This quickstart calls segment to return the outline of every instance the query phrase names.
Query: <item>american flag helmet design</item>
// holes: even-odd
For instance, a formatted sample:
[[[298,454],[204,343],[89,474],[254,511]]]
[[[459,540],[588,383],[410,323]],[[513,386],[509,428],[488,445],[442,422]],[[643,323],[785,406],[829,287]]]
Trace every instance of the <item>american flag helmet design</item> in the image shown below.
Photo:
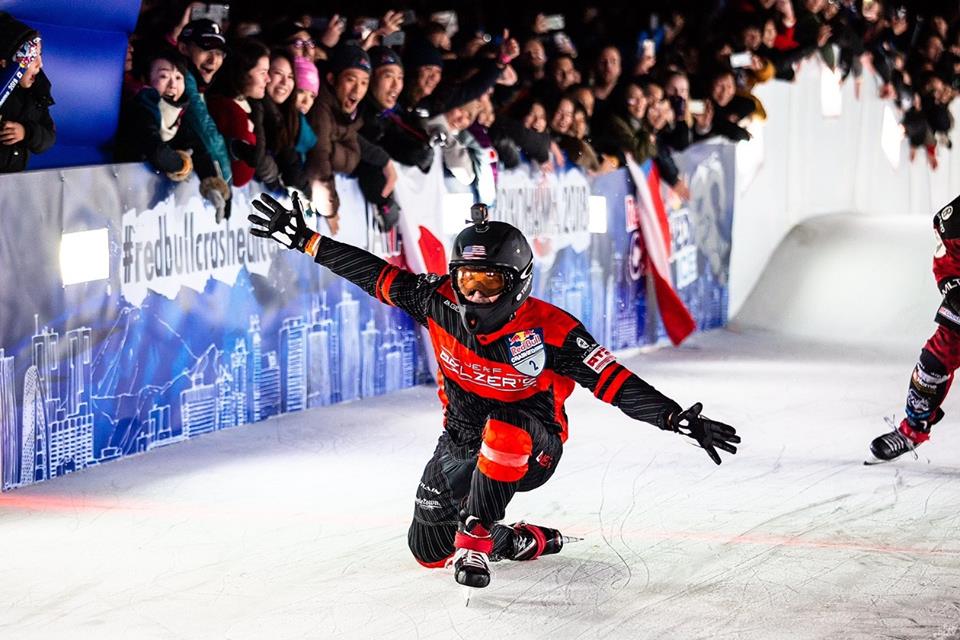
[[[478,260],[486,258],[486,248],[482,245],[470,245],[463,248],[462,253],[462,258],[466,260]]]

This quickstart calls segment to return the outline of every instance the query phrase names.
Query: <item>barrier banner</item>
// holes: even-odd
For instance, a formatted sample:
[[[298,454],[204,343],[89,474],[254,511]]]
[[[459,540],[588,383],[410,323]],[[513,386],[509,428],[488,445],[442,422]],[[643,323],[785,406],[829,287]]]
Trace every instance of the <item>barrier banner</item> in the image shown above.
[[[175,185],[135,164],[5,176],[0,205],[6,231],[0,263],[0,289],[5,297],[0,325],[0,471],[3,488],[25,485],[202,434],[313,407],[383,394],[424,381],[427,376],[414,322],[398,310],[379,304],[358,288],[279,244],[251,236],[247,217],[257,185],[234,190],[233,217],[218,226],[212,208],[199,197],[196,179]],[[398,236],[374,231],[355,180],[337,183],[342,203],[341,238],[396,261],[401,254]],[[84,282],[71,282],[75,275],[102,266]]]
[[[691,313],[700,331],[722,327],[728,322],[729,273],[735,190],[735,145],[719,141],[693,145],[675,158],[691,192],[690,202],[682,202],[665,184],[662,193],[670,228],[672,249],[671,266],[673,281],[680,299]]]
[[[196,179],[176,185],[137,164],[4,175],[0,198],[0,297],[0,477],[3,489],[30,484],[199,435],[309,408],[383,394],[429,380],[432,362],[420,329],[402,311],[382,304],[300,254],[249,234],[250,203],[260,185],[234,189],[233,217],[217,225],[212,208],[200,198]],[[492,217],[518,226],[529,238],[535,257],[534,294],[579,318],[598,341],[615,350],[658,343],[666,338],[648,276],[636,187],[625,170],[588,179],[578,170],[549,173],[522,168],[499,173]],[[680,300],[703,330],[725,324],[733,194],[733,148],[725,144],[704,144],[676,158],[694,196],[681,203],[666,186],[659,190],[669,233],[669,277]],[[396,195],[404,211],[397,231],[379,233],[355,181],[336,176],[342,219],[338,238],[417,271],[445,272],[451,239],[466,224],[473,193],[447,193],[439,158],[429,173],[400,167]]]

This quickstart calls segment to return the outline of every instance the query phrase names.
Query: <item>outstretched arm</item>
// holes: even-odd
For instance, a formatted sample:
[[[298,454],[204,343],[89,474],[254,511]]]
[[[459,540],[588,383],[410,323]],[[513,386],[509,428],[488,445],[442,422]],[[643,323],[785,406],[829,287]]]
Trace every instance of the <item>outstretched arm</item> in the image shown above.
[[[252,222],[251,234],[265,238],[271,238],[287,247],[311,255],[315,261],[352,282],[380,301],[403,310],[421,324],[426,324],[427,308],[431,295],[442,280],[440,276],[428,274],[417,275],[389,264],[380,258],[362,249],[324,237],[307,226],[298,194],[293,194],[293,209],[288,209],[268,194],[264,193],[252,204],[261,215],[250,215],[248,219]]]
[[[677,432],[696,440],[716,464],[722,463],[716,448],[735,454],[737,450],[735,445],[741,441],[734,428],[700,415],[702,405],[698,402],[684,412],[678,403],[663,394],[625,367],[619,364],[611,352],[601,345],[578,323],[570,332],[563,343],[555,370],[594,392],[595,397],[615,406],[632,418],[650,423],[661,429]]]

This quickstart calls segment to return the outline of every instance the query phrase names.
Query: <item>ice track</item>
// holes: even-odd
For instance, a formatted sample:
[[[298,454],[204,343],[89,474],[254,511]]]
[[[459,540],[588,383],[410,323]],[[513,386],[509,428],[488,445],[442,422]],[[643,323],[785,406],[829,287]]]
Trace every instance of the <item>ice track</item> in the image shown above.
[[[686,403],[701,400],[706,413],[734,424],[745,439],[740,454],[716,468],[705,454],[679,437],[629,420],[580,389],[570,401],[571,436],[557,473],[545,487],[514,499],[507,518],[541,522],[586,540],[533,563],[495,564],[492,585],[473,595],[468,609],[449,571],[421,569],[407,552],[405,539],[416,483],[441,427],[435,391],[425,386],[385,398],[299,414],[217,434],[0,496],[0,538],[4,550],[0,608],[0,637],[45,638],[68,634],[78,638],[419,638],[423,639],[722,638],[960,638],[960,394],[946,403],[948,418],[915,460],[874,467],[862,467],[869,440],[886,428],[880,416],[900,409],[910,370],[929,326],[910,327],[903,340],[853,346],[744,328],[740,325],[697,337],[681,348],[632,355],[623,361],[659,388]]]

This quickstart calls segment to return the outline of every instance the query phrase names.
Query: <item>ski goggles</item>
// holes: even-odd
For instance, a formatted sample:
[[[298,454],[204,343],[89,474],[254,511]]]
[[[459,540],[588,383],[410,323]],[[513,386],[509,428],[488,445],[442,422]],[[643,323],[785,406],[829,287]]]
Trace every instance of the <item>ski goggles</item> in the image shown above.
[[[502,293],[506,285],[506,278],[504,273],[498,269],[462,266],[456,268],[454,274],[456,285],[460,292],[467,296],[477,292],[486,297],[490,297]]]

